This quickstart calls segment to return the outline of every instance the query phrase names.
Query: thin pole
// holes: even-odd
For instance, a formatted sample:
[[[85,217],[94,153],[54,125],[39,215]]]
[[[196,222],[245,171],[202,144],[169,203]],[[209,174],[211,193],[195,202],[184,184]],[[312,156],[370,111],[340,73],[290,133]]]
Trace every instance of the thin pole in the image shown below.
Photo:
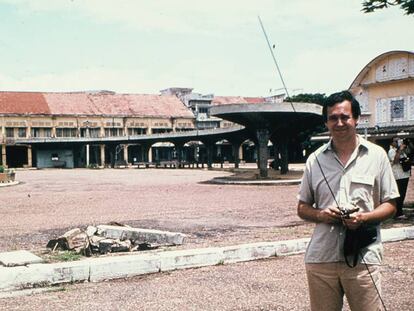
[[[288,98],[290,98],[290,96],[284,80],[280,69],[276,59],[272,48],[269,41],[268,37],[261,19],[259,15],[258,18],[262,30],[264,35],[271,54],[273,60],[275,65],[281,81],[284,89]],[[290,103],[294,111],[295,113],[296,111],[293,104],[291,100],[289,100]]]

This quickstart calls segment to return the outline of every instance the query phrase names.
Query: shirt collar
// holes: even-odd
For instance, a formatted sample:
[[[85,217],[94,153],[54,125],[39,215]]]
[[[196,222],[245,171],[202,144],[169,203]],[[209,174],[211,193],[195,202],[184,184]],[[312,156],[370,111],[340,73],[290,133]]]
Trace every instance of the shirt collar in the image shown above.
[[[368,150],[368,144],[369,142],[361,136],[362,135],[357,134],[358,139],[358,143],[357,148],[362,149]],[[332,143],[332,138],[330,138],[330,140],[323,146],[321,151],[324,153],[325,152],[329,150],[330,151],[334,151]]]

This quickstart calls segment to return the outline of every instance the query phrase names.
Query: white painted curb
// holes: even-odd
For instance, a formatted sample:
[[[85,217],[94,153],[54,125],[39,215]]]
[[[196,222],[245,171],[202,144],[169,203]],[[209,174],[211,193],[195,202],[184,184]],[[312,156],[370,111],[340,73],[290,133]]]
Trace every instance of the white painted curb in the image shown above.
[[[248,261],[278,256],[285,256],[297,254],[304,252],[310,240],[309,238],[292,240],[254,243],[222,247],[169,251],[105,257],[99,258],[91,258],[79,261],[48,264],[31,264],[26,266],[12,267],[0,267],[0,292],[16,290],[82,281],[100,281],[109,279],[124,278],[145,274],[174,270]],[[401,228],[383,229],[381,233],[383,242],[389,242],[410,239],[414,239],[414,226]]]

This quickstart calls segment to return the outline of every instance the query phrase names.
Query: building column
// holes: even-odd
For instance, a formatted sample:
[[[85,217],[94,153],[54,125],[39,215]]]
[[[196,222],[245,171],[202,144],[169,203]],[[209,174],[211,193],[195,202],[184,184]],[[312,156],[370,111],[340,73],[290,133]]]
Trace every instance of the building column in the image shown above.
[[[258,166],[260,173],[260,177],[263,178],[267,178],[268,176],[268,143],[270,135],[269,134],[269,130],[267,129],[258,129],[256,132],[257,139],[258,143],[257,149],[258,155]]]
[[[53,116],[52,119],[52,125],[51,136],[55,138],[56,136],[56,124],[57,122],[55,118]]]
[[[100,146],[100,160],[101,164],[99,164],[103,167],[105,167],[105,146],[106,145],[102,144]]]
[[[244,160],[243,155],[243,148],[242,144],[240,144],[238,152],[239,152],[239,160]]]
[[[89,167],[90,161],[90,145],[88,144],[86,144],[86,167]]]
[[[234,160],[234,164],[235,168],[239,168],[240,157],[239,156],[239,151],[241,146],[240,142],[232,142],[232,151]]]
[[[287,174],[288,172],[288,139],[285,137],[281,137],[279,140],[280,160],[280,167],[281,167],[280,171],[282,175]]]
[[[2,165],[3,167],[7,167],[7,159],[6,148],[6,144],[2,144],[2,150],[1,148],[2,158]]]
[[[272,143],[273,143],[274,156],[273,167],[271,167],[275,170],[279,170],[281,166],[280,155],[279,141],[277,139],[271,138]]]
[[[213,159],[214,145],[213,143],[204,143],[206,148],[207,158],[207,166],[210,170],[212,167]]]
[[[142,158],[142,162],[152,162],[152,150],[151,145],[143,145],[145,144],[141,145]]]
[[[31,124],[32,126],[30,118],[27,123],[26,132],[26,138],[30,138],[31,136],[31,129],[32,128]]]
[[[27,165],[28,167],[32,167],[32,148],[33,147],[29,146],[27,148],[27,157],[28,161]]]
[[[178,166],[179,167],[181,167],[182,159],[182,153],[184,144],[182,143],[177,143],[176,141],[175,146],[177,156]]]
[[[129,145],[125,144],[123,147],[123,154],[124,160],[127,166],[128,164],[129,166],[128,157],[128,149]]]

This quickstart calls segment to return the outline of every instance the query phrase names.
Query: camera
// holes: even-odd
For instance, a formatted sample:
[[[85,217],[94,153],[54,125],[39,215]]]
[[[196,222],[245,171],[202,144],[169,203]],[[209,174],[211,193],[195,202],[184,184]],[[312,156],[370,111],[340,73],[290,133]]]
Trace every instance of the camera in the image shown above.
[[[349,219],[351,214],[356,212],[359,211],[359,207],[353,204],[349,204],[345,206],[341,208],[340,207],[341,216],[342,218]]]

